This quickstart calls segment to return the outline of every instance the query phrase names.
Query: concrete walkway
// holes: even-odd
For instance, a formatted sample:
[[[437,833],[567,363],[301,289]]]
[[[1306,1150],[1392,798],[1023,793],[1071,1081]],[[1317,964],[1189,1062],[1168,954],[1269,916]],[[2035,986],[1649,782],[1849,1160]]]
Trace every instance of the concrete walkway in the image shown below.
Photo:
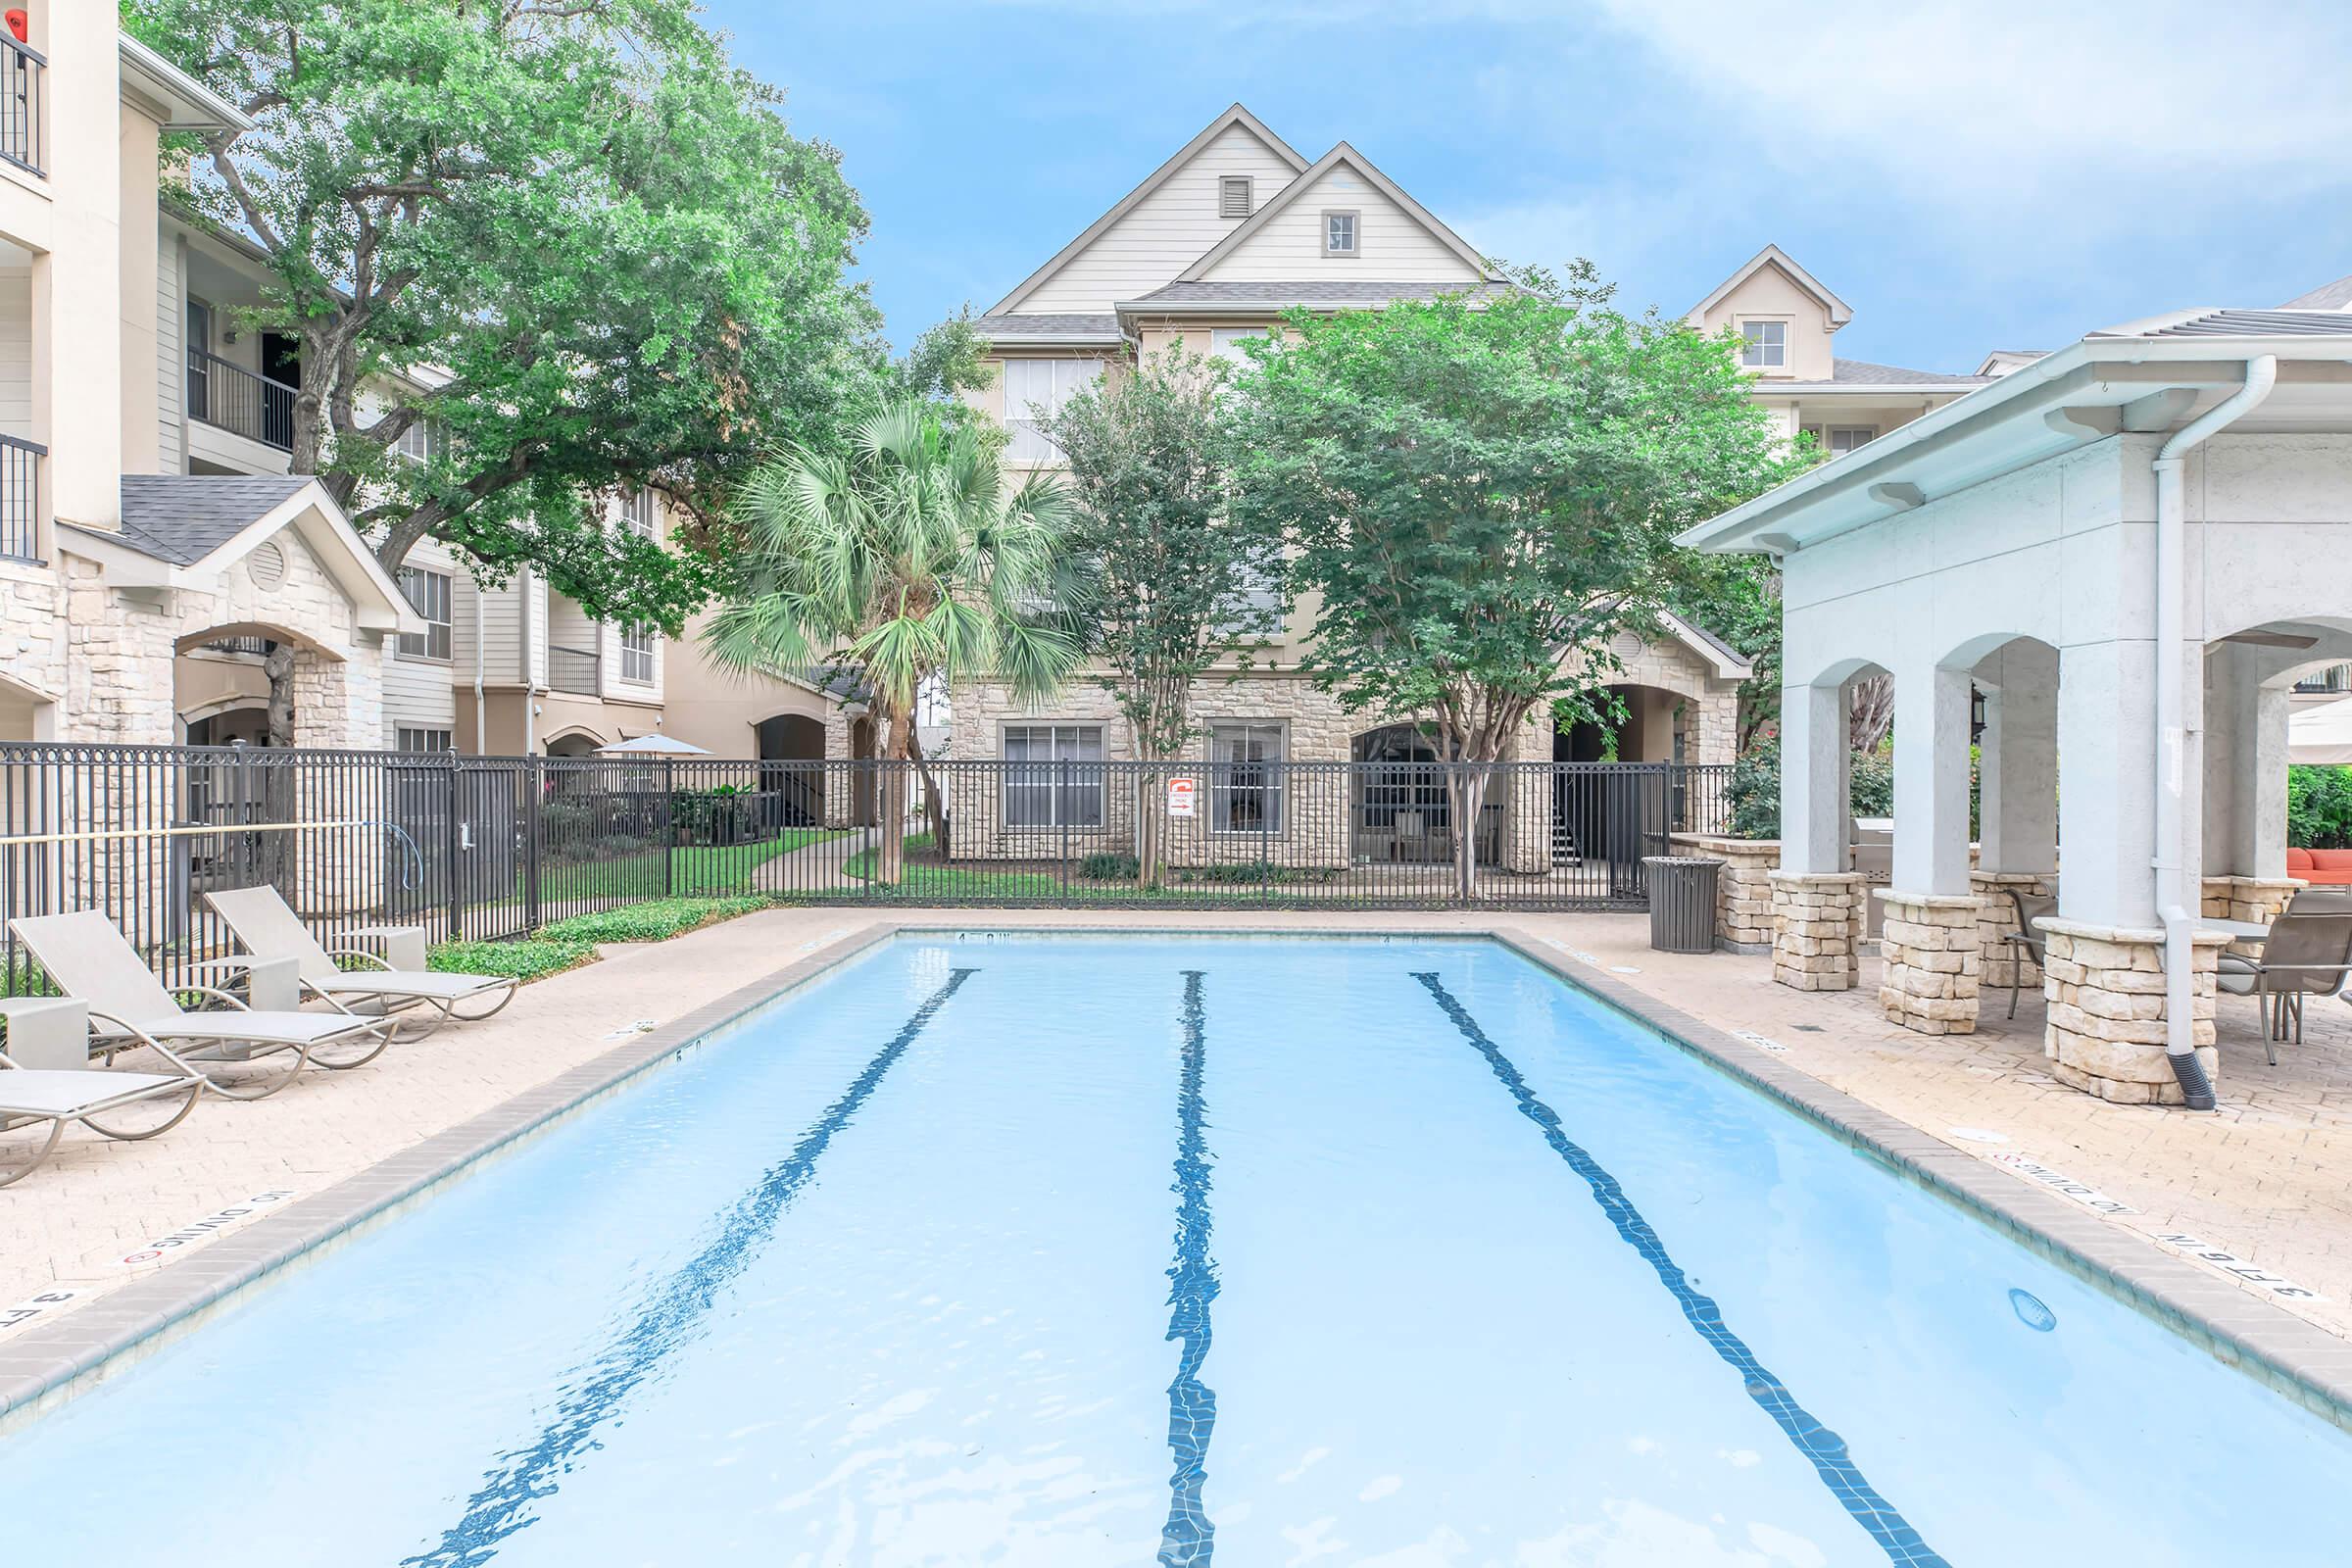
[[[1210,930],[1223,928],[1462,932],[1511,924],[1630,985],[1734,1032],[1761,1036],[1781,1060],[1972,1153],[2092,1189],[2123,1209],[2110,1222],[2149,1235],[2188,1235],[2321,1298],[2285,1298],[2259,1282],[2243,1287],[2352,1338],[2352,1007],[2315,1001],[2306,1045],[2268,1068],[2251,1002],[2223,998],[2222,1112],[2210,1115],[2101,1103],[2056,1083],[2041,1067],[2039,1002],[2029,994],[2014,1024],[2002,1021],[2003,993],[1979,1035],[1931,1039],[1899,1030],[1879,1016],[1871,964],[1857,993],[1808,996],[1770,984],[1765,958],[1669,956],[1648,951],[1646,916],[1456,912],[1018,910],[959,909],[928,916],[956,929],[1068,926]],[[125,1262],[155,1240],[264,1193],[315,1193],[605,1052],[641,1022],[662,1025],[862,927],[873,911],[821,907],[766,911],[662,944],[609,949],[604,961],[529,987],[502,1016],[395,1050],[354,1073],[315,1073],[261,1103],[203,1102],[181,1127],[150,1144],[117,1145],[74,1131],[50,1165],[22,1186],[0,1192],[0,1312],[55,1286],[78,1293],[39,1318],[74,1310],[136,1274],[202,1251],[201,1240],[167,1250],[164,1261]],[[892,910],[893,918],[926,920],[924,910]]]

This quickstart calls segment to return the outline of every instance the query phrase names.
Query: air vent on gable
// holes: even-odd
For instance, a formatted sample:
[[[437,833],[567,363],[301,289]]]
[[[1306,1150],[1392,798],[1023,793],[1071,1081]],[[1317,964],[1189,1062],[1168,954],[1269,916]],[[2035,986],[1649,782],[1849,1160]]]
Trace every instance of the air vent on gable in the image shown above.
[[[285,578],[287,564],[283,549],[273,541],[266,541],[255,548],[248,558],[248,576],[255,586],[266,590],[277,588]]]
[[[1250,217],[1253,211],[1252,198],[1252,182],[1250,176],[1222,176],[1219,182],[1219,216],[1224,219],[1241,219]]]

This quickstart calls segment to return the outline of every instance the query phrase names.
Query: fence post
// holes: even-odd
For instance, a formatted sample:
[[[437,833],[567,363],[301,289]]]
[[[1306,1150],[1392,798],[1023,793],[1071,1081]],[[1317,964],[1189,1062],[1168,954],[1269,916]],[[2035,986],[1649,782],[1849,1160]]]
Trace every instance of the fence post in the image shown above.
[[[444,827],[445,879],[448,903],[447,913],[448,929],[447,940],[454,942],[464,940],[462,869],[462,841],[460,768],[455,753],[447,755],[447,805]]]
[[[1054,814],[1059,825],[1060,853],[1057,873],[1059,887],[1066,893],[1071,881],[1069,860],[1070,851],[1069,792],[1070,764],[1067,759],[1058,760],[1054,806]]]
[[[675,845],[674,803],[675,799],[674,762],[664,758],[662,764],[662,800],[660,819],[662,826],[660,841],[662,875],[662,897],[667,898],[674,895]]]
[[[541,810],[544,795],[544,780],[540,760],[528,759],[522,770],[521,783],[526,792],[524,809],[525,843],[524,893],[526,925],[534,933],[541,924],[541,891],[540,862],[542,848]]]

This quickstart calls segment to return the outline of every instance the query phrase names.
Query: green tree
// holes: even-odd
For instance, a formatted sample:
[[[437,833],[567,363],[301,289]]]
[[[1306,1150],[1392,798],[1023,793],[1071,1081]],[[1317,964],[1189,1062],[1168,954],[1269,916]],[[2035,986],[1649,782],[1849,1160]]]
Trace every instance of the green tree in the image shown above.
[[[1263,514],[1229,514],[1220,464],[1218,399],[1223,368],[1178,346],[1145,358],[1129,374],[1082,391],[1067,401],[1048,432],[1064,454],[1073,509],[1069,548],[1087,564],[1094,581],[1090,640],[1097,683],[1112,697],[1128,728],[1132,755],[1147,761],[1176,758],[1194,734],[1189,699],[1196,683],[1225,662],[1229,678],[1251,663],[1250,641],[1281,615],[1281,535],[1263,526]],[[1147,887],[1156,878],[1164,827],[1152,779],[1139,772],[1134,782],[1142,842],[1137,877]]]
[[[1234,404],[1234,512],[1286,532],[1294,585],[1320,596],[1307,665],[1348,708],[1421,716],[1448,760],[1483,764],[1503,757],[1537,706],[1579,697],[1623,629],[1647,634],[1687,560],[1673,535],[1764,488],[1780,471],[1768,416],[1754,406],[1730,346],[1674,320],[1615,313],[1589,264],[1577,263],[1561,280],[1532,269],[1483,308],[1460,296],[1324,317],[1293,312],[1279,342],[1256,348]],[[1451,768],[1461,885],[1469,887],[1488,769]]]
[[[974,428],[948,429],[938,405],[909,399],[863,418],[841,450],[794,446],[747,477],[734,506],[743,545],[729,564],[724,603],[706,627],[706,642],[719,662],[741,670],[775,671],[823,667],[854,671],[885,731],[878,881],[893,886],[903,879],[906,761],[913,756],[916,696],[929,684],[982,677],[1004,680],[1019,699],[1041,698],[1058,687],[1080,662],[1084,589],[1061,540],[1067,506],[1059,486],[1035,474],[1015,484],[999,464],[995,445]]]
[[[527,564],[600,618],[658,623],[672,631],[710,591],[711,551],[669,551],[599,524],[599,498],[619,486],[659,485],[706,527],[716,522],[727,477],[770,446],[819,430],[881,367],[869,301],[844,278],[866,219],[831,149],[791,135],[774,93],[734,67],[685,0],[122,0],[125,26],[242,107],[257,123],[167,149],[167,176],[194,217],[259,246],[272,280],[250,323],[295,334],[302,346],[291,467],[319,475],[392,566],[427,535],[462,549],[492,579]],[[398,444],[422,426],[426,462],[400,461]]]

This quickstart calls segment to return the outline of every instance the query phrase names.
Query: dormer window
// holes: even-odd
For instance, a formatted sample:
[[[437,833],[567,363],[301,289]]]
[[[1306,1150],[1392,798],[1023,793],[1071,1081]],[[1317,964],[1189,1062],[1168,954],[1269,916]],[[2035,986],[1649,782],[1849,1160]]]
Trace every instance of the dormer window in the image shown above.
[[[1787,337],[1788,323],[1784,320],[1743,320],[1740,327],[1742,341],[1741,366],[1753,369],[1779,369],[1787,367]]]
[[[1324,227],[1324,256],[1329,257],[1342,257],[1352,258],[1358,254],[1358,213],[1354,211],[1327,211],[1323,214]]]
[[[1222,176],[1219,181],[1219,216],[1223,219],[1247,219],[1253,212],[1252,181],[1250,176]]]

